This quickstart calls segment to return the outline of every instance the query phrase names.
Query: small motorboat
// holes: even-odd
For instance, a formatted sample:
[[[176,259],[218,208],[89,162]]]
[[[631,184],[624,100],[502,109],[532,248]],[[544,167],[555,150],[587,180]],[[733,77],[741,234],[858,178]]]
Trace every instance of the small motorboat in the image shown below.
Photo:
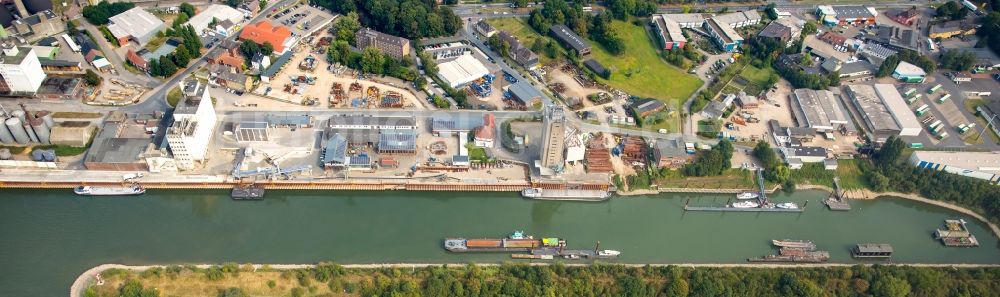
[[[795,203],[791,202],[787,202],[785,203],[779,203],[775,206],[778,208],[783,209],[799,209],[799,206]]]
[[[597,256],[602,257],[616,257],[620,255],[621,253],[620,251],[612,250],[600,250],[598,251],[597,252]]]
[[[759,196],[759,194],[754,192],[743,192],[736,195],[736,199],[742,200],[757,199]]]
[[[542,196],[542,189],[540,188],[526,188],[521,191],[521,195],[526,198],[541,198]]]

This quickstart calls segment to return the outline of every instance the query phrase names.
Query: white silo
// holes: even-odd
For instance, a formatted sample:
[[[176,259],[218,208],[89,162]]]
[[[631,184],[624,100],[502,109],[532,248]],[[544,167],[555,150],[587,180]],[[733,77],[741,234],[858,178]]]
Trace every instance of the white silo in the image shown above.
[[[0,143],[7,144],[11,144],[15,143],[14,137],[13,136],[10,132],[5,125],[0,125]]]
[[[14,109],[14,110],[10,112],[10,116],[18,118],[21,122],[25,122],[26,118],[26,113],[22,110],[18,109]]]
[[[53,117],[52,112],[45,110],[37,112],[35,117],[41,118],[44,122],[47,128],[52,129],[55,125]]]
[[[30,142],[30,138],[22,126],[20,119],[13,117],[9,118],[5,121],[5,125],[12,135],[17,143],[22,144],[26,144]]]
[[[50,133],[49,129],[41,118],[35,118],[31,120],[30,124],[33,131],[37,137],[39,142],[43,144],[50,144]]]
[[[29,137],[30,141],[34,143],[38,143],[39,141],[37,136],[34,132],[29,123],[25,122],[26,123],[22,123],[22,127],[25,131],[26,133]]]

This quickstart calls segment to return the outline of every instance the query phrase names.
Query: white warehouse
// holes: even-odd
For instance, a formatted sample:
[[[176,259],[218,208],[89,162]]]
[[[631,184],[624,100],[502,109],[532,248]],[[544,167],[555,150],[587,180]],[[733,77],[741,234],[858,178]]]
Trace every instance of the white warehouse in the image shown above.
[[[944,171],[949,173],[986,180],[992,183],[996,183],[1000,182],[1000,152],[968,152],[946,151],[928,151],[918,150],[913,152],[908,161],[912,165],[917,167],[939,171]]]
[[[438,76],[447,83],[450,87],[455,88],[465,85],[490,73],[489,70],[477,59],[471,55],[467,54],[461,56],[455,60],[439,64],[438,67],[439,71]]]
[[[899,136],[918,136],[922,130],[920,123],[914,114],[909,108],[899,92],[892,84],[875,84],[874,87],[876,92],[891,115],[898,125],[900,129]]]

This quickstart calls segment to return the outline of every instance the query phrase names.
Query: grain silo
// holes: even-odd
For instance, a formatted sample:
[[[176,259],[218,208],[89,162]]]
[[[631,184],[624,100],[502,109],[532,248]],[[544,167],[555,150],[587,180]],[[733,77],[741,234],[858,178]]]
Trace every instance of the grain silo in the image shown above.
[[[50,144],[50,133],[49,129],[41,118],[33,118],[30,123],[32,129],[37,137],[39,142],[43,144]]]
[[[37,143],[39,142],[37,135],[34,132],[30,124],[26,122],[22,123],[22,127],[28,136],[29,136],[30,142]]]
[[[44,110],[37,113],[36,112],[36,117],[41,118],[44,122],[47,128],[50,129],[55,126],[54,120],[53,117],[53,113],[52,113],[48,111]]]
[[[14,117],[18,118],[21,122],[25,122],[26,118],[26,114],[23,110],[17,109],[14,110],[10,112],[10,114],[13,118]]]
[[[22,126],[19,118],[13,117],[5,120],[5,124],[7,128],[14,138],[17,143],[22,144],[26,144],[30,142],[30,138]]]
[[[13,136],[8,129],[4,125],[0,125],[0,143],[5,144],[11,144],[15,143]],[[4,118],[0,118],[1,121]]]

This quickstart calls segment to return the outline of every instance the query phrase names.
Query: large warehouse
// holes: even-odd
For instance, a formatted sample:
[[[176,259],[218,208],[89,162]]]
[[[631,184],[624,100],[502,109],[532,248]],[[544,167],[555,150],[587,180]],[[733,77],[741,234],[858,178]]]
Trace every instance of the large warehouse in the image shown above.
[[[874,134],[872,138],[877,142],[883,142],[891,136],[917,136],[922,129],[915,116],[910,112],[898,91],[891,84],[877,84],[873,87],[869,85],[850,85],[845,88],[845,92],[851,100],[851,102],[862,116],[866,127]]]
[[[900,128],[899,136],[915,136],[919,135],[922,129],[918,120],[914,114],[909,108],[899,92],[895,88],[892,84],[875,84],[874,89],[891,115]]]
[[[836,96],[829,90],[795,89],[792,95],[795,115],[800,126],[811,128],[819,132],[829,132],[835,130],[840,130],[850,124],[850,120],[845,109],[841,106]]]
[[[1000,152],[968,152],[946,151],[928,151],[918,150],[913,152],[909,159],[909,163],[920,168],[949,172],[954,174],[986,180],[992,183],[996,183],[1000,182]]]
[[[438,76],[447,83],[450,87],[455,88],[465,85],[477,79],[481,78],[489,73],[488,69],[477,59],[471,55],[463,55],[452,61],[442,63],[438,65],[439,71]]]

